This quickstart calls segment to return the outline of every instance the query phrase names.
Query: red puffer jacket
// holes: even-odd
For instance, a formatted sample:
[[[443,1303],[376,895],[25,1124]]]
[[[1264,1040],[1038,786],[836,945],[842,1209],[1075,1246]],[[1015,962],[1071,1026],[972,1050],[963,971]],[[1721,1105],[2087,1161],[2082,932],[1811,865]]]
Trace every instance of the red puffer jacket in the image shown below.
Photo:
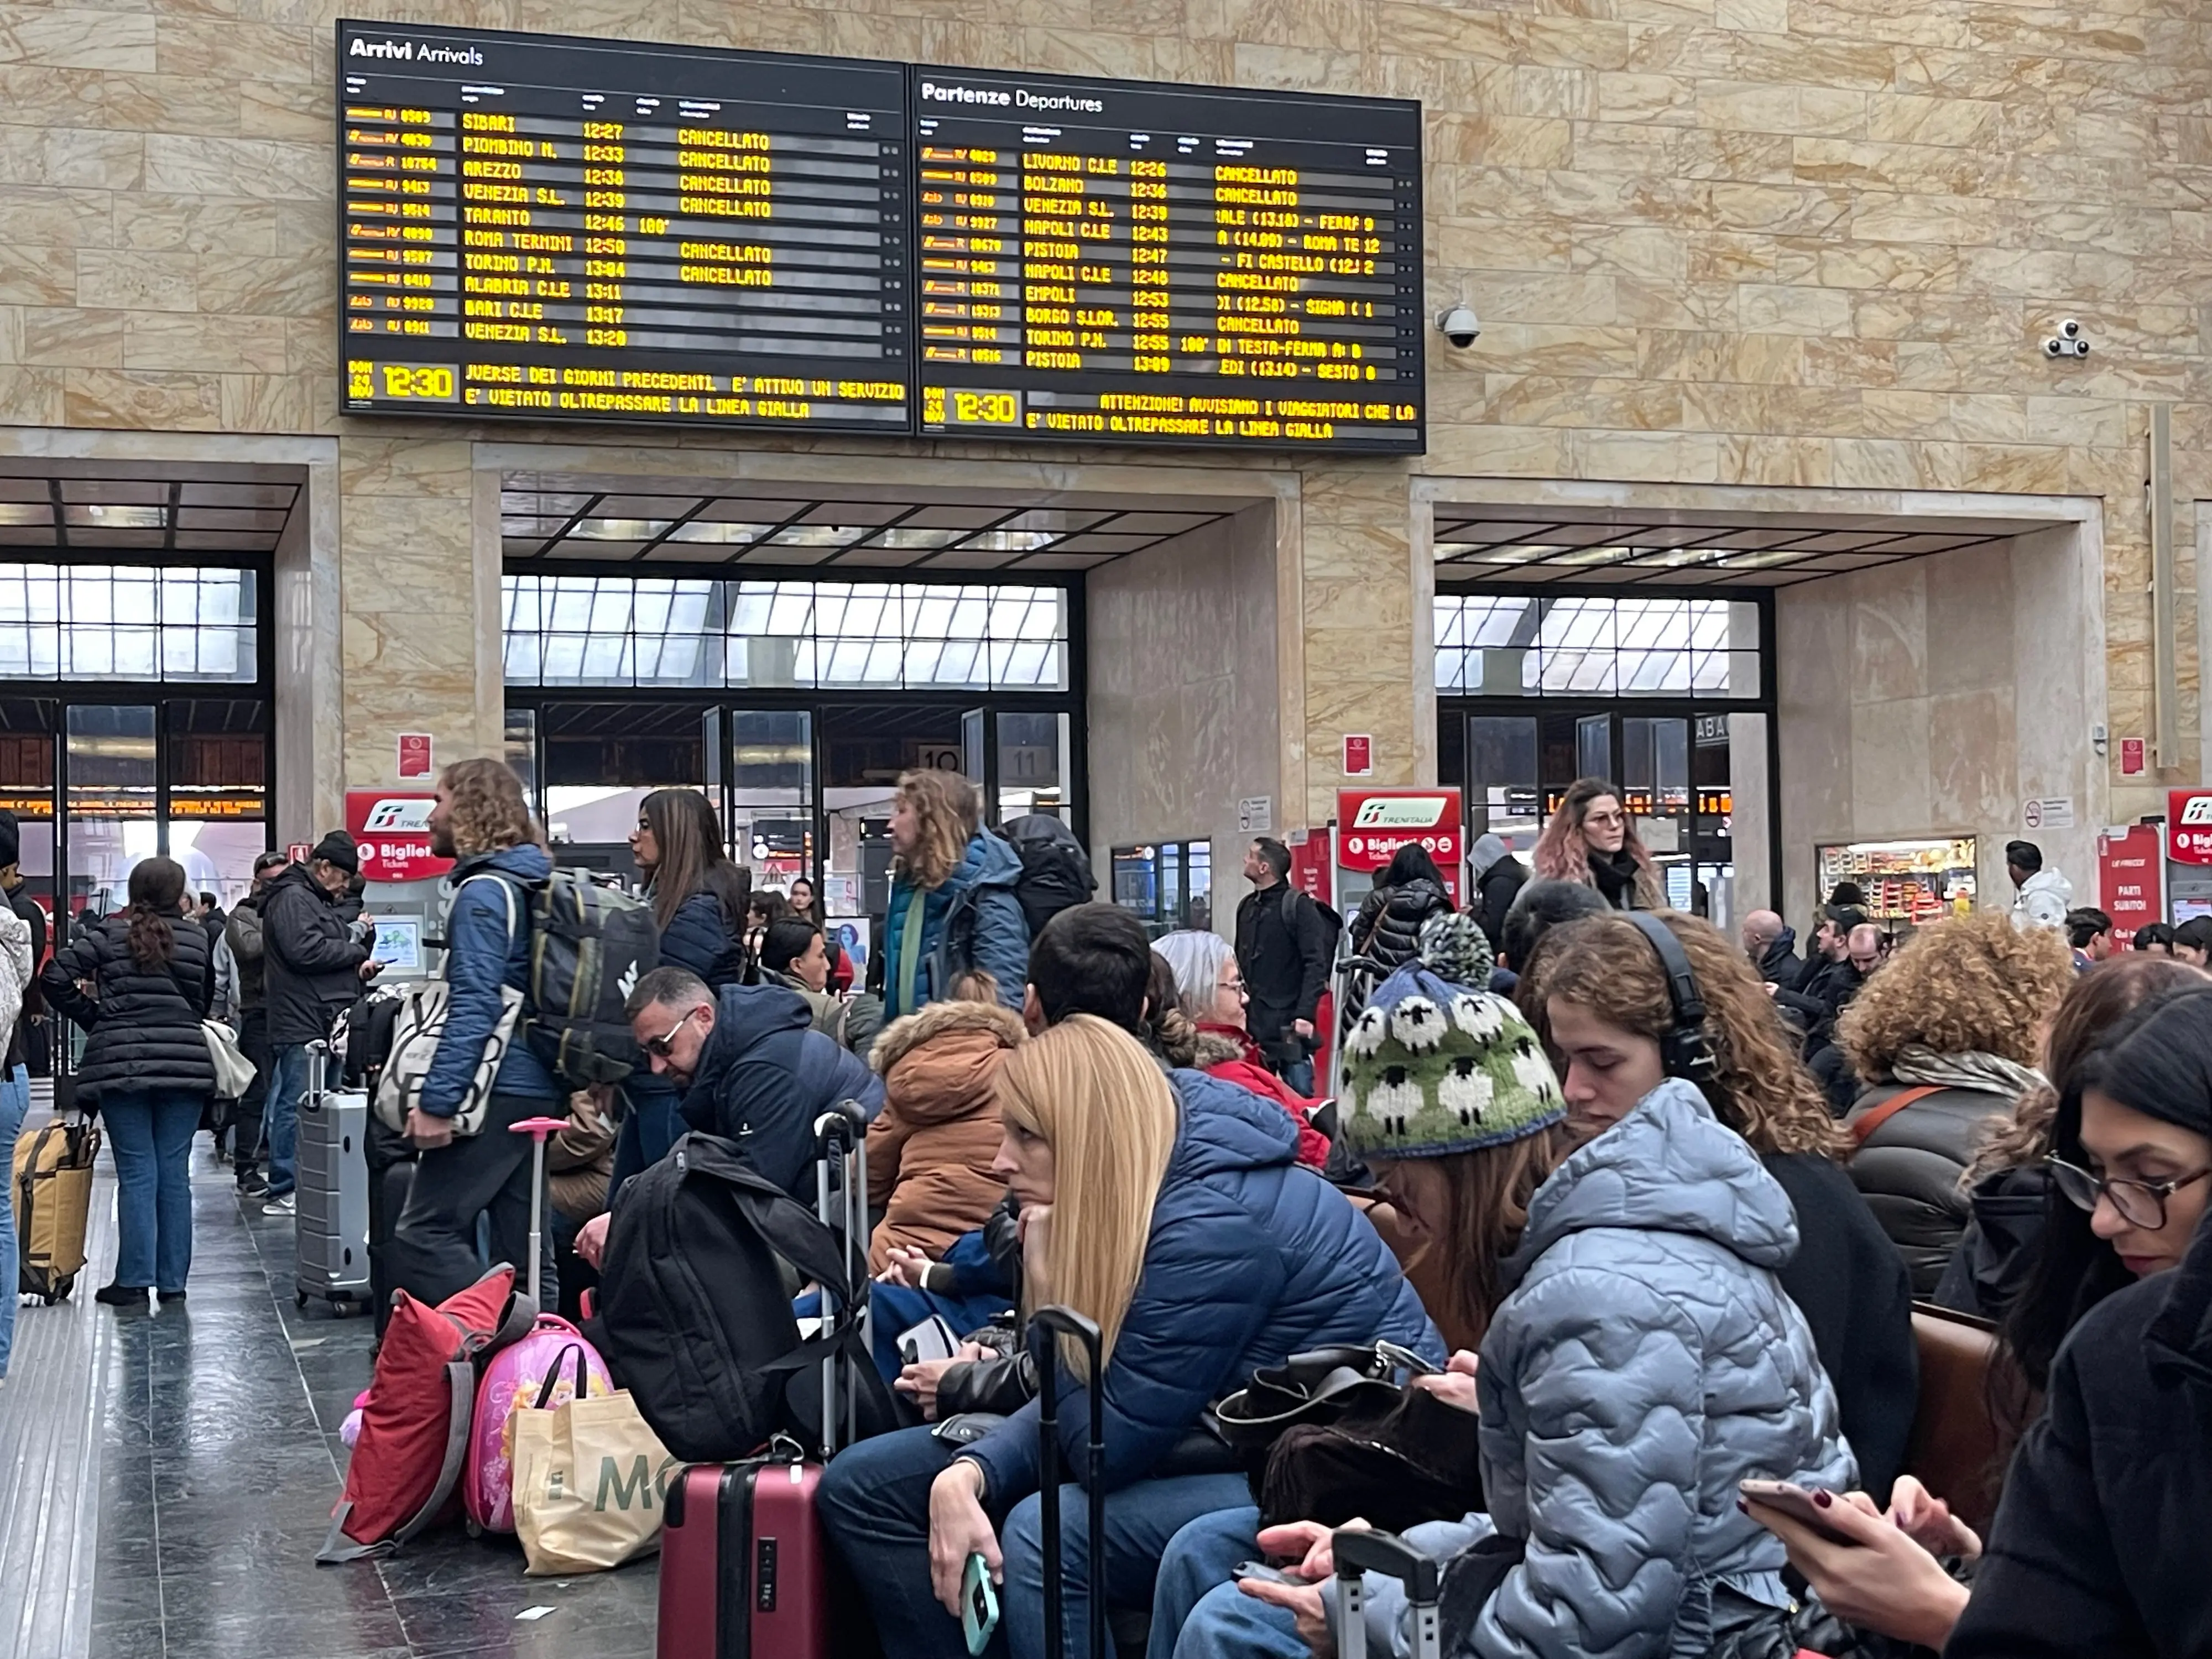
[[[1298,1128],[1298,1162],[1318,1170],[1327,1166],[1330,1141],[1308,1122],[1307,1113],[1316,1103],[1295,1094],[1266,1064],[1262,1052],[1243,1028],[1209,1022],[1200,1024],[1196,1065],[1208,1074],[1278,1103],[1291,1115]]]

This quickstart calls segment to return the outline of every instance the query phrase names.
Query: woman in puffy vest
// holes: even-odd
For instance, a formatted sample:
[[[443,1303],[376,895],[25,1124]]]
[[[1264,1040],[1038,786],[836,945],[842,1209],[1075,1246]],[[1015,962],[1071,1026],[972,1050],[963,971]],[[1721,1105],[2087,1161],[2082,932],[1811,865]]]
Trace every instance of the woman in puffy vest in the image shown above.
[[[40,981],[50,1004],[89,1033],[76,1081],[78,1100],[98,1107],[117,1158],[119,1242],[115,1280],[95,1293],[98,1302],[119,1306],[147,1306],[150,1288],[167,1300],[184,1297],[192,1246],[189,1148],[216,1079],[201,1024],[211,1001],[210,948],[205,929],[182,916],[185,871],[172,860],[154,856],[132,867],[128,884],[129,908],[123,915],[79,919],[70,939],[46,964]]]

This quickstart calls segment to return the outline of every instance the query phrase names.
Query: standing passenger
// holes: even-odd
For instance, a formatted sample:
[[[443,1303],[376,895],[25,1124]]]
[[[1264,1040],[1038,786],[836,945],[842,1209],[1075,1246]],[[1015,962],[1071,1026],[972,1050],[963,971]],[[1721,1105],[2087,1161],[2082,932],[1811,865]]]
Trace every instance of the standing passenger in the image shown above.
[[[1595,886],[1613,908],[1652,910],[1662,908],[1664,902],[1656,868],[1636,830],[1618,787],[1600,778],[1584,777],[1569,787],[1559,808],[1545,824],[1531,855],[1537,876]]]
[[[956,978],[975,968],[990,974],[1006,1006],[1016,1006],[1027,977],[1028,933],[1016,886],[1024,868],[1012,845],[981,827],[981,798],[975,786],[956,774],[923,768],[906,772],[899,781],[889,827],[893,850],[893,876],[884,928],[884,1018],[887,1022],[948,995]]]

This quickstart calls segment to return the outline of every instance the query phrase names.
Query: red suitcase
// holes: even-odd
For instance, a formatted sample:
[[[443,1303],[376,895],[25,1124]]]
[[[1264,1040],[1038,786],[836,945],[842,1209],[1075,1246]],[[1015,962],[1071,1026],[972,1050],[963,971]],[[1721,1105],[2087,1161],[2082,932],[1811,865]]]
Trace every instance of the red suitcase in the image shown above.
[[[824,1362],[821,1462],[808,1461],[798,1443],[780,1437],[763,1456],[738,1463],[690,1466],[666,1492],[659,1569],[658,1659],[831,1659],[830,1546],[820,1527],[814,1502],[823,1466],[837,1445],[837,1374],[835,1358]],[[816,1126],[823,1143],[818,1214],[830,1223],[835,1204],[844,1205],[846,1237],[866,1239],[865,1120],[830,1113]],[[845,1405],[848,1430],[853,1407],[848,1377]],[[846,1310],[830,1310],[833,1322],[849,1316]],[[844,1154],[849,1151],[857,1167],[848,1171]]]

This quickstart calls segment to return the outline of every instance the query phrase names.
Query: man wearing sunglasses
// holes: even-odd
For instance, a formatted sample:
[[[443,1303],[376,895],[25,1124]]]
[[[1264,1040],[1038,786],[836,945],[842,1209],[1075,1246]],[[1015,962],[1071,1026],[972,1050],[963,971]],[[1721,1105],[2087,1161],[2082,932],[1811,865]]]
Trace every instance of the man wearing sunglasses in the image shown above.
[[[683,1094],[681,1114],[689,1127],[737,1143],[762,1176],[811,1205],[816,1157],[814,1123],[842,1101],[857,1101],[872,1120],[883,1105],[882,1081],[862,1061],[812,1027],[813,1011],[799,994],[776,986],[729,986],[717,994],[686,968],[659,967],[641,979],[624,1007],[653,1073],[667,1078]],[[586,1224],[575,1242],[579,1255],[596,1265],[608,1224],[605,1216]]]

